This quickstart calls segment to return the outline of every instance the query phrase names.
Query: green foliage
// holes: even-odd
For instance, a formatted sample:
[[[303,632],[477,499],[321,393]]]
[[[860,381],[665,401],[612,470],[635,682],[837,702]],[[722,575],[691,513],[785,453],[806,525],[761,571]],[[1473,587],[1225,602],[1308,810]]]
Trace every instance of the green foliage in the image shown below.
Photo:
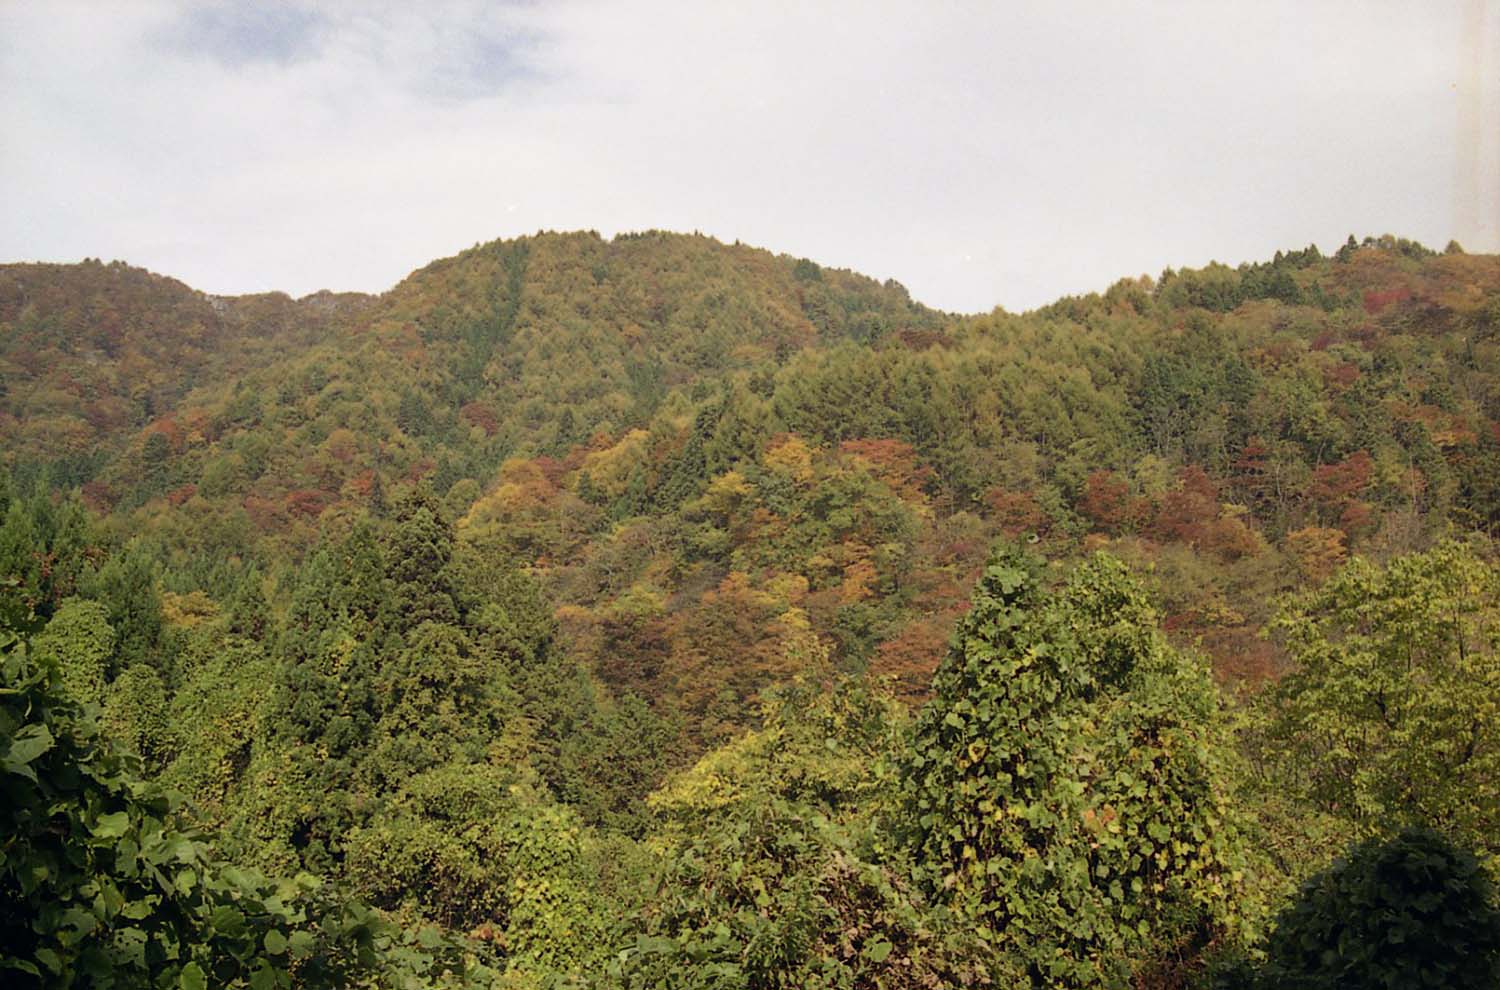
[[[1270,695],[1269,723],[1262,738],[1265,760],[1285,787],[1332,813],[1351,819],[1364,834],[1377,834],[1402,823],[1434,822],[1465,836],[1493,855],[1500,845],[1500,643],[1500,572],[1464,544],[1446,543],[1425,552],[1397,558],[1383,567],[1361,558],[1353,560],[1320,588],[1287,601],[1275,623],[1297,665]]]
[[[1409,829],[1390,839],[1367,841],[1305,885],[1295,901],[1280,914],[1266,948],[1266,961],[1255,985],[1270,990],[1331,990],[1341,988],[1434,986],[1462,990],[1485,990],[1500,984],[1500,909],[1493,880],[1472,855],[1431,829]]]
[[[428,918],[493,939],[508,959],[510,969],[521,972],[578,973],[602,965],[604,905],[590,887],[592,843],[568,811],[553,805],[513,772],[492,766],[452,764],[414,776],[367,825],[355,829],[348,842],[348,875],[359,892],[389,907],[417,906]]]
[[[169,721],[167,688],[158,672],[148,665],[139,664],[127,669],[109,685],[105,693],[101,726],[108,735],[139,756],[150,771],[159,771],[170,759],[175,748],[174,735]]]
[[[170,699],[168,721],[177,746],[172,762],[162,770],[162,783],[189,796],[197,819],[206,826],[222,825],[244,786],[254,740],[263,733],[260,724],[272,684],[273,662],[257,642],[208,628],[194,638],[183,653],[187,674]]]
[[[854,681],[842,680],[828,693],[811,683],[797,685],[770,701],[763,727],[708,755],[652,797],[651,803],[666,820],[666,846],[655,893],[610,970],[624,987],[902,987],[987,985],[998,960],[961,919],[931,907],[910,881],[911,865],[887,839],[877,813],[890,805],[890,758],[900,744],[903,721],[898,708]]]
[[[414,981],[446,985],[463,983],[467,971],[482,979],[485,971],[472,967],[462,947],[431,934],[422,938],[428,952],[367,908],[333,898],[310,877],[274,884],[218,861],[203,840],[176,827],[173,799],[140,779],[136,764],[111,746],[64,689],[56,666],[34,660],[12,632],[4,633],[0,691],[0,829],[7,839],[0,867],[0,969],[8,970],[7,984],[20,987],[117,986],[193,987],[220,986],[405,986]]]
[[[156,562],[143,542],[134,540],[112,555],[97,572],[89,576],[84,585],[84,593],[106,606],[109,623],[115,634],[115,648],[108,674],[110,679],[136,664],[154,665],[160,674],[170,674],[170,665],[160,649],[163,626],[160,595],[156,583]]]
[[[41,633],[33,640],[32,649],[38,661],[58,668],[64,688],[73,699],[83,704],[102,705],[104,698],[106,678],[114,652],[115,634],[109,623],[107,610],[100,603],[70,597],[62,603]]]
[[[645,831],[650,819],[644,800],[668,772],[679,729],[673,722],[653,710],[638,695],[628,694],[606,709],[597,699],[591,704],[575,704],[573,715],[582,717],[556,732],[558,752],[556,768],[540,767],[560,799],[572,806],[587,823],[637,838]]]
[[[1101,555],[1075,569],[1061,589],[1049,596],[1042,585],[1037,561],[1005,548],[988,565],[933,686],[934,699],[923,709],[904,774],[909,838],[930,892],[985,927],[1037,986],[1122,986],[1158,952],[1191,953],[1233,920],[1240,856],[1225,792],[1226,753],[1214,691],[1205,671],[1164,644],[1143,593],[1118,562]]]
[[[23,496],[13,490],[8,474],[0,485],[3,519],[0,523],[0,616],[14,629],[37,618],[46,621],[65,598],[75,593],[85,572],[86,551],[92,542],[92,533],[82,506],[72,497],[56,501],[42,489]]]
[[[613,970],[623,985],[632,988],[908,987],[988,985],[992,956],[964,925],[942,912],[929,910],[904,877],[903,863],[880,864],[870,854],[877,837],[868,826],[839,826],[808,806],[758,797],[742,803],[697,834],[672,856],[661,879],[662,896],[647,912],[645,927],[620,953]]]
[[[1163,273],[1019,315],[944,316],[914,304],[901,286],[709,239],[650,232],[638,235],[548,234],[483,245],[427,266],[381,297],[214,298],[122,265],[0,266],[0,610],[61,673],[63,693],[98,704],[108,734],[144,759],[140,770],[190,795],[183,811],[244,863],[350,883],[401,918],[472,930],[505,960],[513,986],[611,980],[643,984],[1184,983],[1207,950],[1243,950],[1257,914],[1359,836],[1428,816],[1493,856],[1494,572],[1481,548],[1460,562],[1336,573],[1347,551],[1385,560],[1500,520],[1500,261],[1383,238],[1352,241],[1332,260],[1311,247],[1256,264]],[[1224,682],[1246,691],[1292,667],[1293,676],[1244,713],[1246,750],[1259,772],[1234,792],[1218,700],[1202,669],[1165,646],[1157,625],[1176,643],[1201,643]],[[1065,561],[1106,546],[1154,576],[1161,617],[1112,563],[1090,562],[1060,588],[1017,557],[984,572],[984,549],[1002,534]],[[912,731],[902,708],[846,675],[889,676],[908,703],[939,695]],[[1242,869],[1232,819],[1248,818],[1257,856]],[[1279,636],[1256,636],[1290,590]],[[931,677],[956,622],[960,637],[936,681]],[[205,984],[234,980],[200,962]]]
[[[428,488],[420,485],[398,503],[395,513],[395,526],[384,552],[387,574],[393,586],[394,610],[404,628],[412,630],[424,622],[455,623],[458,617],[448,568],[453,552],[452,526],[443,518],[441,508]]]

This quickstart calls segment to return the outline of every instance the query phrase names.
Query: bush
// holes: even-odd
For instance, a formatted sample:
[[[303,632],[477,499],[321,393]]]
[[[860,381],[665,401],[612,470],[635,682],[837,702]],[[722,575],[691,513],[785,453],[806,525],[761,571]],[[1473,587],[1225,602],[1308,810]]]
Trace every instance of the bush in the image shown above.
[[[1267,960],[1258,987],[1291,990],[1379,987],[1442,987],[1451,990],[1491,990],[1500,984],[1500,909],[1496,905],[1493,883],[1475,857],[1429,828],[1411,828],[1386,841],[1370,840],[1356,847],[1348,858],[1307,882],[1299,898],[1281,914],[1268,945]]]

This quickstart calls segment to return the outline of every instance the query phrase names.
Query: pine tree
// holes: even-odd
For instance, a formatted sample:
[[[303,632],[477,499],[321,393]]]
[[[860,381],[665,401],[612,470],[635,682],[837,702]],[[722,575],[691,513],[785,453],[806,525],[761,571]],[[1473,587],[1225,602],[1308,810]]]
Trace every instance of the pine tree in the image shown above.
[[[459,618],[449,571],[453,550],[453,534],[433,493],[426,485],[419,485],[402,499],[396,508],[395,523],[384,550],[387,574],[392,582],[395,611],[400,628],[410,630],[428,621],[448,625],[456,624]]]

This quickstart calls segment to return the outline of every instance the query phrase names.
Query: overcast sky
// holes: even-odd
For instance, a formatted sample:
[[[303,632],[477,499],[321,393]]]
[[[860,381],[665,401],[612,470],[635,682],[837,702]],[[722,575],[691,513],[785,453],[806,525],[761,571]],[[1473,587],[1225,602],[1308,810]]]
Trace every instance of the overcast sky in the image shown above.
[[[1500,4],[1484,0],[1020,3],[785,3],[733,0],[674,3],[164,3],[0,0],[0,260],[126,259],[212,292],[383,290],[423,263],[484,241],[547,229],[696,230],[903,282],[920,301],[949,310],[1022,309],[1168,266],[1252,260],[1313,242],[1330,251],[1348,236],[1392,232],[1440,247],[1455,236],[1471,250],[1500,250]]]

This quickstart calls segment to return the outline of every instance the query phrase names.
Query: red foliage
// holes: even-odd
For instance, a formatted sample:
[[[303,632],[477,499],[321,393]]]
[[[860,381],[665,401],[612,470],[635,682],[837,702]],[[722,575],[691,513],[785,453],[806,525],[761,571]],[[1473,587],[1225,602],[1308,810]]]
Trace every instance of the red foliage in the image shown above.
[[[128,425],[131,415],[130,405],[117,397],[106,397],[85,404],[82,411],[85,419],[97,430],[103,432],[116,430]]]
[[[460,408],[460,416],[472,424],[481,427],[487,436],[493,436],[499,429],[498,417],[494,408],[487,403],[476,401],[471,401]]]
[[[1337,464],[1317,466],[1308,490],[1311,496],[1328,508],[1333,508],[1361,492],[1367,487],[1373,474],[1374,462],[1366,451],[1360,450]]]
[[[166,497],[169,504],[174,507],[179,507],[195,495],[197,491],[197,486],[192,483],[187,483],[167,493]]]
[[[254,495],[246,495],[242,501],[242,505],[251,521],[257,528],[264,531],[279,530],[286,526],[288,518],[283,506],[277,501]]]
[[[929,694],[932,675],[944,656],[956,614],[950,613],[918,619],[905,626],[898,635],[880,645],[870,663],[870,673],[877,677],[888,678],[897,697],[915,707],[925,701]]]
[[[1089,475],[1085,482],[1084,490],[1077,502],[1077,509],[1099,529],[1114,534],[1131,527],[1132,523],[1137,520],[1136,501],[1130,498],[1128,485],[1108,470],[1097,470]]]
[[[1372,507],[1368,503],[1356,500],[1348,503],[1339,516],[1338,527],[1342,530],[1352,539],[1358,536],[1367,534],[1375,529],[1376,521]]]
[[[905,329],[898,332],[897,336],[907,348],[917,351],[922,351],[934,346],[940,346],[947,350],[953,346],[953,341],[945,334],[939,331],[932,330]]]
[[[574,467],[564,460],[545,455],[537,457],[532,461],[548,484],[555,489],[561,487],[564,477]]]
[[[1218,486],[1200,466],[1192,465],[1179,471],[1178,486],[1164,495],[1148,533],[1154,539],[1165,542],[1174,541],[1195,545],[1209,540],[1219,515]]]
[[[289,492],[284,499],[288,515],[316,518],[336,497],[325,491],[304,489]]]
[[[1283,664],[1276,647],[1269,641],[1261,637],[1254,626],[1232,626],[1228,627],[1213,627],[1202,630],[1200,642],[1203,650],[1209,656],[1214,673],[1220,681],[1246,683],[1252,685],[1275,679],[1280,674]]]
[[[598,649],[593,666],[598,675],[616,691],[637,693],[644,697],[658,697],[662,692],[660,677],[670,655],[672,647],[668,622],[664,618],[627,616],[606,616],[597,621]]]
[[[1393,304],[1406,301],[1411,299],[1412,295],[1410,288],[1402,287],[1384,291],[1366,291],[1363,296],[1363,306],[1367,314],[1374,315]]]
[[[106,513],[112,509],[118,497],[107,484],[99,481],[90,481],[84,483],[81,488],[81,496],[84,502],[91,510],[101,513]]]
[[[1361,373],[1358,367],[1352,363],[1346,362],[1324,370],[1323,375],[1326,386],[1347,387],[1360,379]]]
[[[1031,492],[1013,492],[997,486],[986,495],[986,501],[993,511],[995,521],[1005,535],[1012,537],[1025,533],[1045,534],[1052,524],[1052,520],[1038,504]]]

